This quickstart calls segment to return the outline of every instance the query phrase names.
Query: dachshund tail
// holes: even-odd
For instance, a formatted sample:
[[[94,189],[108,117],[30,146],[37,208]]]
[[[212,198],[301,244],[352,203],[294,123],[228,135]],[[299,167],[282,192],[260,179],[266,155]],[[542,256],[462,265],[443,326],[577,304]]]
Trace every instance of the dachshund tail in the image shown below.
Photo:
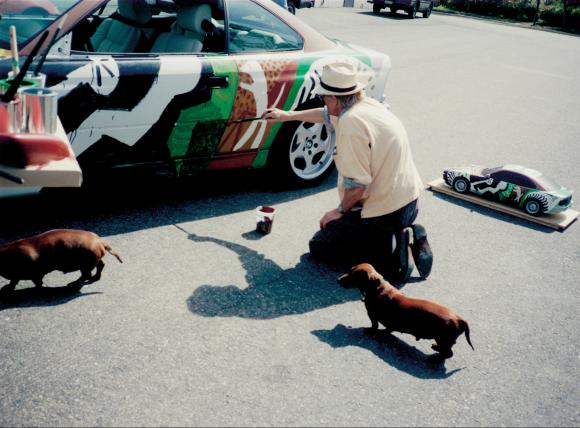
[[[462,319],[460,322],[461,326],[462,329],[465,334],[466,339],[469,345],[471,346],[472,350],[474,350],[474,348],[471,342],[470,337],[470,332],[468,322]]]
[[[104,248],[107,252],[116,257],[120,263],[124,263],[123,262],[119,255],[111,249],[111,248],[107,243],[103,242]]]

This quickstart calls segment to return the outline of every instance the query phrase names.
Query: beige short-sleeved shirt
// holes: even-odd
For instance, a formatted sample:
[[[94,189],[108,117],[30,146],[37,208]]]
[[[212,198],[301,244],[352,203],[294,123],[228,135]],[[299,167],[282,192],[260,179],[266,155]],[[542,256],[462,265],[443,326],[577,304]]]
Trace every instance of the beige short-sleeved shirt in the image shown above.
[[[381,216],[396,211],[419,197],[423,184],[412,158],[407,132],[398,118],[387,109],[384,105],[369,97],[365,97],[342,114],[339,118],[336,130],[336,153],[334,158],[339,173],[338,189],[341,200],[344,194],[344,178],[347,177],[367,186],[361,202],[363,206],[361,216],[365,218]]]

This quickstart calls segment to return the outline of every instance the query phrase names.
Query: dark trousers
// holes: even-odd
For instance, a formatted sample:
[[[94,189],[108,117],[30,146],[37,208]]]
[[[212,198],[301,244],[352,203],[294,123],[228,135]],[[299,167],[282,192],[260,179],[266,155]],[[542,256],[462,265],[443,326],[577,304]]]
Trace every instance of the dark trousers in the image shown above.
[[[349,211],[339,219],[328,223],[324,230],[319,230],[312,238],[309,243],[311,257],[324,261],[338,264],[345,269],[356,264],[365,262],[371,264],[381,273],[387,276],[393,266],[392,242],[394,234],[404,228],[412,225],[418,214],[417,199],[396,211],[383,216],[368,218],[361,218],[360,211]]]

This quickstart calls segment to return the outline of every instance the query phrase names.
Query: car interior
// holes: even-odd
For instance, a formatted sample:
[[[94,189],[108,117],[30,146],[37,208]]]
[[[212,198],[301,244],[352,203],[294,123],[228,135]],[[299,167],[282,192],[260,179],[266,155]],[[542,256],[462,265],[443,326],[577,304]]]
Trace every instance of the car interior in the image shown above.
[[[72,51],[107,53],[195,53],[210,52],[221,53],[225,52],[225,33],[223,29],[224,16],[222,0],[209,0],[204,2],[187,0],[136,0],[132,2],[118,1],[112,0],[78,25],[73,29],[72,44]]]
[[[114,53],[185,53],[189,54],[255,52],[277,50],[294,50],[303,48],[303,41],[300,35],[269,11],[255,3],[232,1],[228,3],[228,26],[226,30],[226,14],[224,8],[224,0],[137,0],[130,2],[112,0],[74,28],[72,38],[72,50],[79,52]]]

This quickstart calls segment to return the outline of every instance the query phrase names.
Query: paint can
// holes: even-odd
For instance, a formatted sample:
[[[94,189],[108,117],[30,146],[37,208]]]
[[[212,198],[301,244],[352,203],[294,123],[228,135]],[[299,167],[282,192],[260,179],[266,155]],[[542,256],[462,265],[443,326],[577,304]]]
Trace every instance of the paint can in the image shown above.
[[[45,88],[30,88],[22,91],[21,96],[23,105],[24,131],[29,133],[38,134],[55,134],[57,130],[58,119],[57,110],[57,104],[58,98],[56,92]]]
[[[20,93],[24,90],[29,88],[33,88],[38,86],[38,80],[31,80],[27,78],[24,78],[21,83],[16,93]],[[13,82],[13,78],[7,78],[5,79],[0,79],[0,94],[5,94],[8,90]]]
[[[264,234],[270,234],[273,223],[274,216],[276,212],[275,208],[268,206],[259,206],[256,210],[256,230]]]
[[[22,104],[20,99],[16,99],[9,102],[0,102],[0,133],[5,133],[12,134],[21,132],[23,127],[23,113]]]
[[[24,79],[30,82],[34,82],[37,84],[33,87],[39,87],[44,88],[46,83],[46,74],[42,73],[34,74],[31,70],[25,74]],[[7,80],[12,81],[15,77],[13,72],[9,70]],[[25,89],[31,86],[24,87],[21,85],[20,89]]]

